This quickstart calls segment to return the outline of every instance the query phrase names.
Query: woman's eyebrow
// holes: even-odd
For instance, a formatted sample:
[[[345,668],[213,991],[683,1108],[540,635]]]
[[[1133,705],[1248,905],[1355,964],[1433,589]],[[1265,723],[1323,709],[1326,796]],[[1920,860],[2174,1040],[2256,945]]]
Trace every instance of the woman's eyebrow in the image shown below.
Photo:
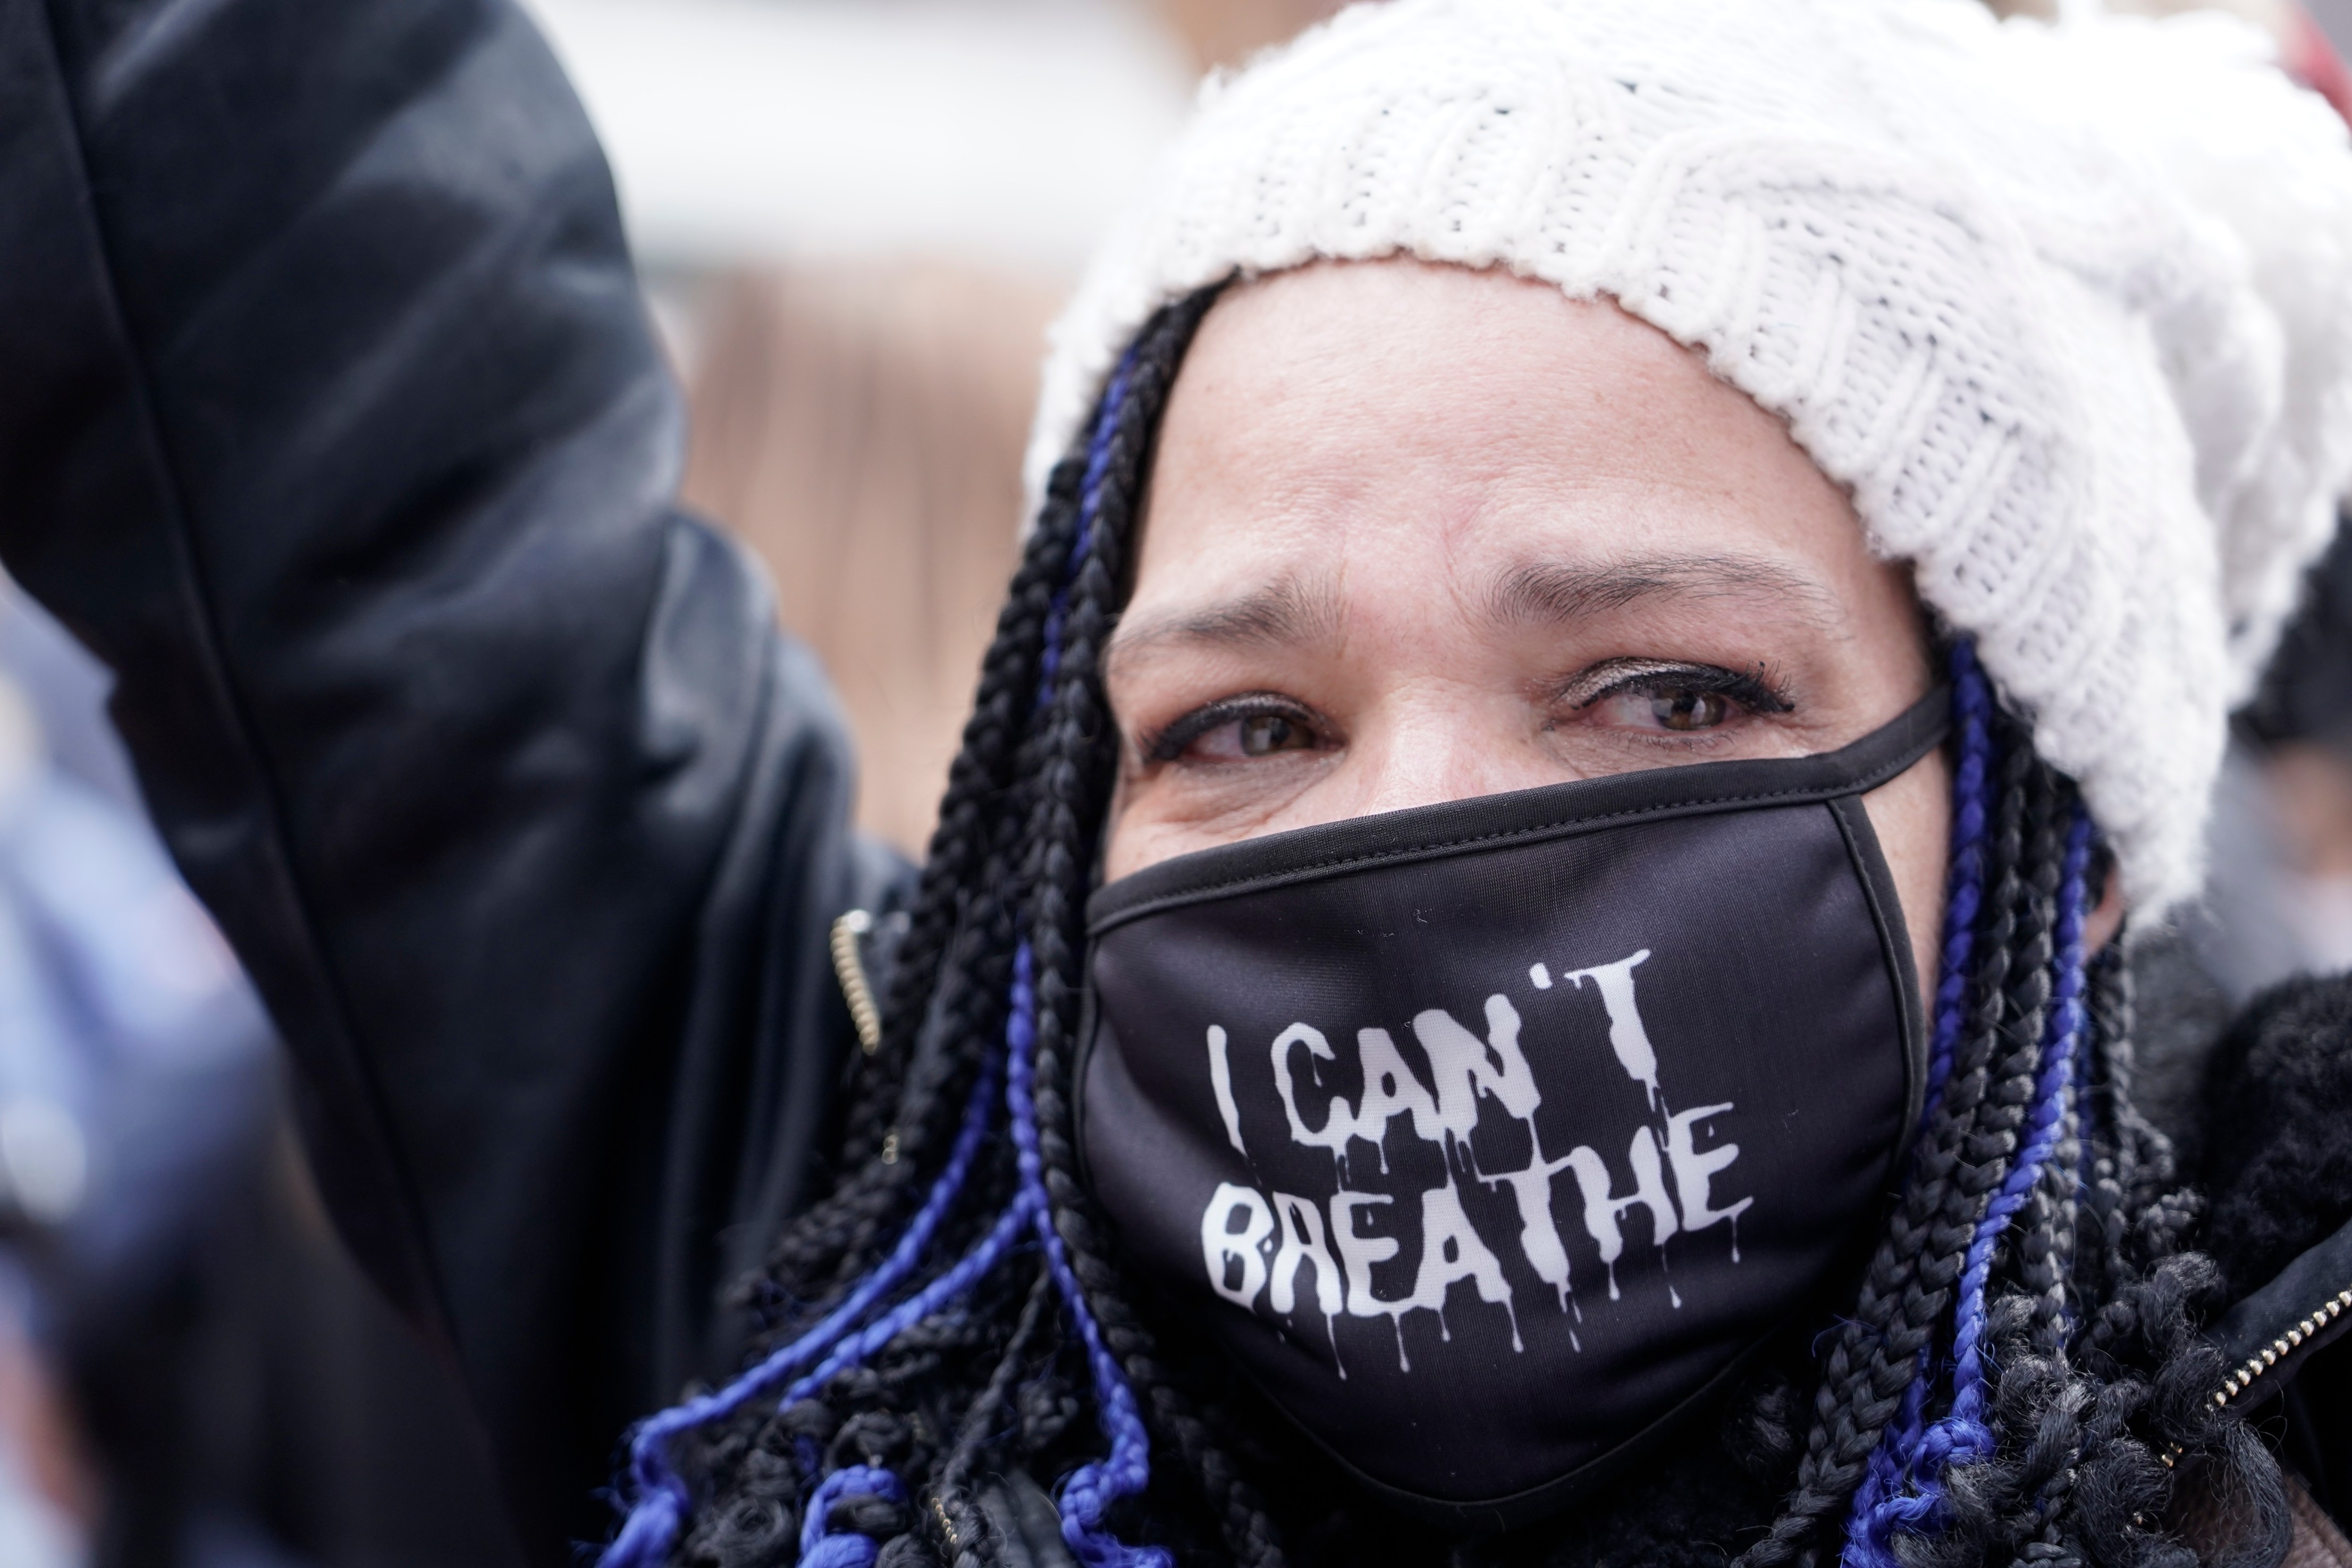
[[[1105,657],[1107,669],[1145,653],[1174,646],[1274,647],[1295,647],[1338,637],[1342,618],[1334,585],[1325,577],[1310,582],[1289,574],[1231,600],[1203,607],[1123,620]]]
[[[1648,601],[1744,599],[1765,602],[1827,632],[1837,629],[1844,619],[1835,595],[1820,582],[1769,560],[1741,555],[1695,555],[1633,559],[1590,566],[1547,562],[1520,564],[1499,573],[1485,596],[1485,614],[1496,622],[1517,625],[1570,623]]]

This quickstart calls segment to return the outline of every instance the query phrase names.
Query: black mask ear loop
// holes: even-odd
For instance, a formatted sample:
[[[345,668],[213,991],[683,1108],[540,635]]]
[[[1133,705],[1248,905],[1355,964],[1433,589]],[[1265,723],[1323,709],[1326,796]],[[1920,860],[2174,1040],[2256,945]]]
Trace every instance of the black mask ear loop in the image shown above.
[[[1902,776],[1944,742],[1951,731],[1952,688],[1939,684],[1889,724],[1854,745],[1864,746],[1884,737],[1901,742],[1884,761],[1875,757],[1856,791],[1829,803],[1858,868],[1888,956],[1889,973],[1902,1009],[1907,1060],[1906,1125],[1917,1126],[1935,1088],[1928,1002],[1900,891],[1864,796]]]

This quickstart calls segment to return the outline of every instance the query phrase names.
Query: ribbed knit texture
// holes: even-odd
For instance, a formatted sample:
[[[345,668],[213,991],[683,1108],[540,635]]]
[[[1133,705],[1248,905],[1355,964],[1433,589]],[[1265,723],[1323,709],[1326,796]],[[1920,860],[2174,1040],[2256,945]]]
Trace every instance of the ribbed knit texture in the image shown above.
[[[1977,651],[2047,761],[2078,780],[2144,915],[2193,892],[2228,708],[2247,694],[2352,473],[2352,153],[2336,114],[2269,66],[2263,40],[2224,17],[1999,24],[1971,0],[1396,0],[1352,10],[1234,78],[1215,80],[1152,192],[1097,261],[1055,332],[1029,466],[1034,498],[1129,340],[1155,308],[1223,277],[1394,255],[1515,271],[1622,308],[1706,353],[1715,372],[1779,415],[1822,470],[1848,489],[1878,554],[1914,563],[1920,594]]]

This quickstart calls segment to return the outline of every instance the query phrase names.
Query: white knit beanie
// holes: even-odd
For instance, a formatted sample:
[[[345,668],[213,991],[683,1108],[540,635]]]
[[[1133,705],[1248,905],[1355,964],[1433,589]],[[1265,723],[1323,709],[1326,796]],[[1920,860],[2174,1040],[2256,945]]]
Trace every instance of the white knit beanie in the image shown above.
[[[2047,760],[2079,782],[2143,916],[2194,893],[2228,710],[2248,694],[2352,473],[2352,154],[2337,116],[2273,68],[2261,36],[2221,16],[2000,24],[1971,0],[1395,0],[1357,8],[1204,92],[1199,111],[1139,211],[1098,257],[1055,332],[1028,468],[1034,500],[1124,346],[1157,306],[1226,277],[1399,254],[1545,279],[1577,299],[1602,296],[1706,354],[1714,372],[1780,416],[1821,469],[1848,489],[1878,555],[1914,563],[1918,591],[1948,625],[1965,631]]]

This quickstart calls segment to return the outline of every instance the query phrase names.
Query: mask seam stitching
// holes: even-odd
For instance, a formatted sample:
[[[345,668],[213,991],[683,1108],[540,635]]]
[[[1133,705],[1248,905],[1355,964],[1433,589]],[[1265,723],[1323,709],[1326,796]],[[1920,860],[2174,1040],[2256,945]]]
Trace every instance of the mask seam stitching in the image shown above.
[[[1165,894],[1163,900],[1188,899],[1218,892],[1275,876],[1286,876],[1366,865],[1413,854],[1490,846],[1579,826],[1594,826],[1696,806],[1717,805],[1730,807],[1780,801],[1801,804],[1824,803],[1862,794],[1896,777],[1927,753],[1924,751],[1878,777],[1866,776],[1853,784],[1831,788],[1815,786],[1726,795],[1703,795],[1633,807],[1592,816],[1563,818],[1452,840],[1442,840],[1300,863],[1278,872],[1263,872],[1228,878]],[[1111,923],[1122,923],[1151,910],[1148,904],[1137,911],[1119,913]]]

